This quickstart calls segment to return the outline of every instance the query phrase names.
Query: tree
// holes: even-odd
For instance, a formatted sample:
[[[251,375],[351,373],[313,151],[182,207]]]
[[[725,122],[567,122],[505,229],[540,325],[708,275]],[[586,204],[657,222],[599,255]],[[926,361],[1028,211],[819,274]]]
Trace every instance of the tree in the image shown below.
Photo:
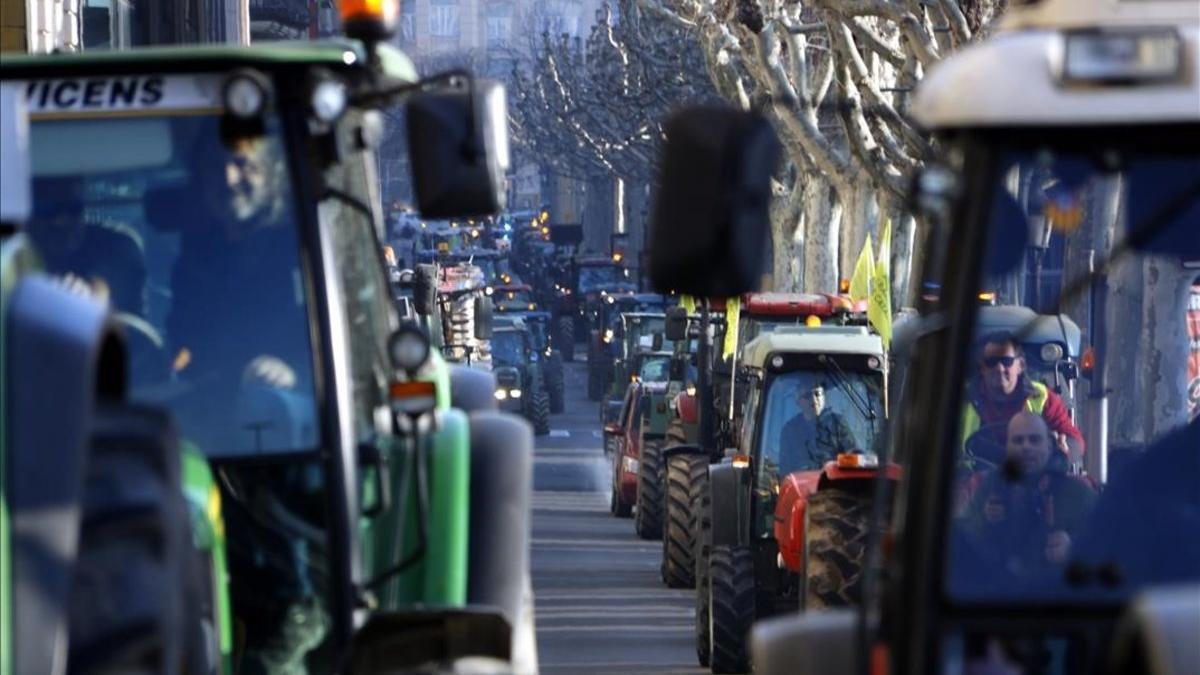
[[[701,46],[709,75],[724,98],[743,108],[758,108],[774,123],[792,167],[781,175],[772,216],[776,289],[835,290],[841,270],[849,269],[867,231],[877,224],[882,214],[894,224],[892,255],[895,303],[908,299],[908,276],[913,266],[914,221],[899,208],[910,175],[931,152],[930,142],[905,115],[909,95],[928,67],[972,39],[1004,6],[1005,0],[758,0],[638,0],[643,8],[691,32]]]
[[[604,4],[597,13],[596,20],[586,40],[544,31],[531,46],[533,57],[513,74],[513,127],[516,144],[555,173],[604,187],[619,180],[628,196],[626,219],[637,223],[644,208],[645,187],[652,179],[663,122],[672,109],[680,105],[719,100],[706,75],[701,51],[676,23],[660,15],[645,13],[635,0],[616,0],[615,5]],[[535,17],[525,23],[545,25]]]

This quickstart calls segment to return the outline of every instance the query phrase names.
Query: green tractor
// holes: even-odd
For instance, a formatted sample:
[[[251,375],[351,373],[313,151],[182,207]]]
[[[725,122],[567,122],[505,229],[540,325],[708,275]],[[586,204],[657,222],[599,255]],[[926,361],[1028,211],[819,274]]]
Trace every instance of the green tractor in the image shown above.
[[[493,372],[497,384],[495,393],[500,409],[522,415],[530,422],[536,435],[549,435],[550,396],[544,382],[545,377],[540,355],[532,333],[522,318],[511,316],[497,317],[491,338]]]
[[[95,299],[82,297],[48,275],[21,224],[31,216],[26,110],[18,86],[0,86],[0,143],[5,150],[0,219],[4,229],[0,252],[0,369],[0,626],[0,673],[118,672],[172,673],[181,664],[192,673],[231,673],[232,636],[220,495],[205,457],[178,438],[173,421],[165,410],[131,402],[126,374],[128,321]]]
[[[446,367],[416,325],[400,323],[384,269],[374,150],[384,134],[382,106],[405,101],[419,206],[426,219],[485,214],[499,209],[505,148],[502,90],[457,74],[420,81],[410,61],[379,40],[391,31],[381,17],[347,16],[345,26],[362,40],[284,43],[263,47],[176,47],[53,56],[5,56],[0,78],[21,88],[30,107],[33,206],[27,235],[53,275],[105,298],[126,326],[129,357],[126,379],[132,401],[166,406],[178,422],[181,437],[205,453],[219,490],[228,541],[228,585],[234,625],[232,659],[241,670],[269,672],[394,672],[449,669],[463,657],[492,659],[521,672],[536,670],[529,605],[528,510],[532,439],[524,422],[494,412],[493,382],[486,373]]]

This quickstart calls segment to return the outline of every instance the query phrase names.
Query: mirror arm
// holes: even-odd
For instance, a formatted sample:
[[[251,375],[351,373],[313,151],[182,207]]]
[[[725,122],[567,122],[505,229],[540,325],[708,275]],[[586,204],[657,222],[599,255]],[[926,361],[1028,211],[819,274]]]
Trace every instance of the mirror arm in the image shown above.
[[[395,84],[382,83],[379,87],[368,87],[350,97],[350,105],[354,107],[383,107],[400,103],[402,99],[410,95],[434,90],[444,86],[455,88],[466,87],[473,105],[472,76],[467,70],[456,69],[433,75],[414,82],[406,82]]]

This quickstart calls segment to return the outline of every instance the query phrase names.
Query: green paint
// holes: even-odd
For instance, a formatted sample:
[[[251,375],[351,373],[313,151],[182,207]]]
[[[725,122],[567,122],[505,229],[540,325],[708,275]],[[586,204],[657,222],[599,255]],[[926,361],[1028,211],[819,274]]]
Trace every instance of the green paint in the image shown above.
[[[13,592],[11,554],[11,525],[7,502],[8,467],[7,404],[7,383],[6,336],[8,299],[16,287],[21,277],[40,268],[40,263],[24,235],[16,234],[6,239],[0,246],[0,644],[7,646],[12,644],[13,617],[12,597]],[[0,649],[0,675],[14,675],[14,656],[12,648]]]
[[[143,47],[128,50],[94,51],[49,55],[5,54],[0,71],[20,71],[24,74],[51,76],[57,71],[88,73],[144,67],[144,72],[209,69],[225,70],[247,66],[269,67],[278,66],[322,66],[338,68],[362,64],[367,55],[361,43],[348,40],[322,41],[289,41],[248,46],[194,45]],[[377,50],[379,61],[388,76],[405,81],[416,81],[418,76],[412,61],[399,51],[381,44]]]
[[[441,414],[441,427],[433,437],[430,449],[430,496],[431,506],[428,525],[429,548],[426,561],[424,599],[427,604],[437,606],[460,606],[466,603],[469,530],[470,458],[470,435],[467,414],[458,410],[448,410]]]
[[[190,442],[184,441],[181,445],[183,476],[183,489],[191,517],[193,544],[197,551],[208,558],[209,568],[212,572],[212,605],[214,612],[213,620],[217,635],[221,666],[220,673],[232,673],[232,610],[228,587],[228,574],[224,525],[221,509],[220,494],[209,465],[203,453]]]

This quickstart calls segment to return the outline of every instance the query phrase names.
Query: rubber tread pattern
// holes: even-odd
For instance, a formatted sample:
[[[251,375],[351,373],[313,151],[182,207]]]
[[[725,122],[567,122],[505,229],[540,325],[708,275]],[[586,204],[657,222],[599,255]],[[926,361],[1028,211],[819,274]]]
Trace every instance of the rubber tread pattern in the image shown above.
[[[866,494],[858,494],[836,489],[823,489],[810,495],[807,502],[806,519],[803,602],[806,610],[815,610],[856,605],[861,601],[861,575],[866,549],[868,524],[872,508],[871,498]]]
[[[708,460],[706,456],[690,454],[677,454],[669,457],[667,465],[667,483],[666,514],[663,539],[663,579],[669,588],[692,588],[695,584],[695,561],[696,545],[691,512],[701,490],[707,491]]]
[[[662,461],[663,442],[659,439],[647,439],[643,437],[640,446],[640,452],[635,530],[640,538],[653,540],[663,537],[663,514],[665,503],[663,491],[664,481]]]
[[[713,673],[744,673],[750,670],[748,643],[748,634],[755,617],[754,561],[751,550],[743,546],[714,546],[710,556],[710,597],[712,645],[710,666]]]

